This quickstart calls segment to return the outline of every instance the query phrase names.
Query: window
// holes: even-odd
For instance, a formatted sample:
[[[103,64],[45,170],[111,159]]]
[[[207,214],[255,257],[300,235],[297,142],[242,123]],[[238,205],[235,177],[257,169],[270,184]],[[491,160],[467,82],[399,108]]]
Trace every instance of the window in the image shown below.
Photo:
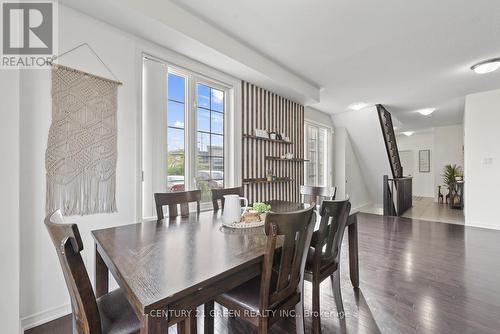
[[[159,192],[176,192],[200,189],[202,193],[202,209],[211,209],[211,189],[241,185],[241,164],[240,153],[241,142],[228,139],[241,137],[241,119],[238,112],[240,104],[239,91],[241,86],[239,81],[222,73],[183,58],[179,55],[174,57],[180,62],[179,66],[145,55],[143,60],[142,105],[142,134],[141,159],[142,173],[140,188],[140,213],[145,220],[156,216],[154,198],[153,194]],[[185,69],[191,66],[202,72],[210,73],[211,77]]]
[[[311,123],[307,122],[305,124],[305,150],[306,155],[305,159],[308,160],[305,164],[305,184],[313,186],[330,186],[330,179],[328,158],[330,157],[329,150],[329,146],[331,129]]]
[[[219,189],[224,187],[224,95],[224,91],[209,86],[205,84],[198,83],[196,89],[197,111],[197,164],[196,168],[197,172],[197,188],[202,190],[202,201],[211,201],[211,189]]]
[[[168,81],[167,86],[168,90],[167,97],[167,141],[168,145],[167,162],[167,190],[173,192],[180,191],[184,191],[185,187],[185,131],[184,127],[185,121],[185,86],[185,78],[181,76],[172,73],[168,73]]]

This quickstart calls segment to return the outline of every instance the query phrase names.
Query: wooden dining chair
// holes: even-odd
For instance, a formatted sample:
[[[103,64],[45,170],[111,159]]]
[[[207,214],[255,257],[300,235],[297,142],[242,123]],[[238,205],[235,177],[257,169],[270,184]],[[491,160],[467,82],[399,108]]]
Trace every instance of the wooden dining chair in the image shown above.
[[[330,200],[335,199],[336,191],[336,187],[322,187],[305,185],[301,185],[300,189],[300,193],[302,197],[303,202],[308,203],[314,202],[320,205],[323,200]]]
[[[214,189],[210,190],[212,191],[212,196],[213,210],[216,211],[220,209],[224,210],[224,203],[225,205],[224,195],[229,195],[233,194],[238,195],[241,197],[244,196],[243,189],[243,187],[236,187],[234,188]],[[221,205],[219,207],[219,200]]]
[[[170,218],[177,217],[178,215],[178,204],[180,207],[181,216],[189,216],[189,203],[196,202],[197,206],[197,213],[200,213],[201,190],[196,190],[194,191],[179,192],[163,193],[155,193],[154,195],[158,220],[164,219],[163,206],[168,206],[168,213]]]
[[[140,333],[140,323],[131,306],[120,289],[115,290],[97,299],[94,294],[90,280],[81,256],[83,244],[76,224],[64,224],[61,212],[57,210],[45,218],[45,224],[56,250],[70,296],[73,315],[73,333],[92,334],[111,334],[116,333],[125,334]]]
[[[140,322],[133,309],[120,288],[112,291],[100,297],[96,298],[81,255],[83,248],[83,243],[78,228],[76,224],[65,223],[61,211],[57,210],[46,217],[44,222],[56,250],[70,296],[73,316],[73,332],[80,334],[131,334],[140,333]],[[193,332],[193,319],[180,319],[178,326],[178,333]]]
[[[322,281],[331,276],[335,301],[340,319],[344,318],[344,311],[341,293],[340,282],[340,271],[339,267],[341,246],[344,232],[349,216],[351,205],[348,199],[344,200],[324,200],[321,206],[320,211],[321,218],[319,230],[314,233],[306,262],[305,271],[305,280],[312,282],[313,334],[321,333],[320,312],[320,285]]]
[[[263,334],[268,333],[268,329],[278,320],[287,316],[287,312],[294,310],[303,315],[303,297],[302,291],[303,285],[303,272],[308,248],[314,227],[314,205],[307,209],[288,213],[267,213],[265,228],[267,239],[261,275],[217,297],[215,301],[230,310],[232,314],[245,319],[258,328],[258,333]],[[277,243],[283,241],[279,258],[274,257]],[[296,318],[301,321],[300,326],[303,326],[303,316]]]

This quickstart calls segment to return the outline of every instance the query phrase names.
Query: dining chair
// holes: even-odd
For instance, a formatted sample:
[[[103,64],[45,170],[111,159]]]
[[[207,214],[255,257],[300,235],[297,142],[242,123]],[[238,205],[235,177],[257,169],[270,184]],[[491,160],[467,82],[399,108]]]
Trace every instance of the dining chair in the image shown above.
[[[320,205],[323,200],[330,200],[335,199],[336,191],[336,187],[321,187],[317,186],[301,185],[300,189],[300,193],[302,197],[303,202],[307,203],[314,202]]]
[[[140,323],[131,306],[120,289],[111,292],[96,299],[90,280],[81,256],[83,244],[76,224],[64,224],[62,213],[58,210],[45,218],[45,224],[55,247],[62,269],[70,297],[73,315],[73,332],[86,334],[103,333],[140,333]]]
[[[306,262],[304,279],[312,283],[313,334],[321,333],[320,310],[320,283],[329,277],[332,279],[333,292],[338,314],[341,319],[344,318],[344,311],[341,293],[340,282],[340,271],[339,267],[341,246],[344,232],[348,220],[351,205],[348,199],[343,200],[324,200],[321,206],[320,211],[321,218],[319,229],[314,233]]]
[[[83,250],[83,243],[77,225],[73,223],[65,223],[61,211],[57,210],[45,217],[44,222],[54,245],[57,253],[67,287],[69,291],[73,316],[73,333],[84,334],[133,334],[140,333],[140,322],[131,305],[120,288],[112,291],[100,297],[96,298],[87,272],[81,254]],[[193,319],[181,319],[177,324],[177,333],[195,333],[196,331],[193,326]]]
[[[292,310],[299,312],[300,326],[303,326],[303,273],[308,247],[314,228],[314,205],[304,210],[285,213],[277,213],[271,212],[267,214],[265,225],[265,232],[267,237],[261,275],[217,297],[215,301],[230,310],[231,314],[245,319],[258,329],[258,334],[265,334],[274,323],[282,318],[286,318]],[[275,258],[275,251],[277,244],[282,245],[280,256]]]
[[[214,189],[210,190],[212,191],[212,196],[213,210],[216,211],[220,209],[224,210],[224,203],[225,205],[224,195],[229,195],[233,194],[238,195],[241,197],[244,195],[243,191],[243,187],[233,187],[235,188]],[[221,205],[219,207],[219,200]]]
[[[163,193],[155,193],[154,195],[158,220],[162,220],[164,217],[163,206],[168,206],[168,213],[170,218],[177,217],[178,215],[178,209],[177,207],[179,204],[180,208],[181,216],[189,216],[189,203],[196,202],[197,206],[197,213],[200,213],[201,190],[196,190],[194,191],[179,192]]]

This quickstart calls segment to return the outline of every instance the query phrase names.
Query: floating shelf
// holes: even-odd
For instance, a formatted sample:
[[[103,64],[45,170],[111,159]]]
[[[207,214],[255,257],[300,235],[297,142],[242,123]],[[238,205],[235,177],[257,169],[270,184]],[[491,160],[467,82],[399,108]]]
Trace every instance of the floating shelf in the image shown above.
[[[243,182],[245,184],[265,184],[270,183],[268,184],[275,183],[285,183],[291,182],[295,181],[289,178],[279,178],[275,181],[269,181],[265,178],[252,178],[250,179],[244,179]]]
[[[286,144],[290,145],[294,143],[282,140],[278,140],[267,138],[259,137],[252,135],[244,134],[243,137],[246,138],[254,139],[259,140],[273,142],[279,143]]]
[[[282,161],[286,161],[303,162],[308,162],[309,160],[295,158],[289,159],[282,159],[281,157],[267,156],[264,158],[267,160]]]

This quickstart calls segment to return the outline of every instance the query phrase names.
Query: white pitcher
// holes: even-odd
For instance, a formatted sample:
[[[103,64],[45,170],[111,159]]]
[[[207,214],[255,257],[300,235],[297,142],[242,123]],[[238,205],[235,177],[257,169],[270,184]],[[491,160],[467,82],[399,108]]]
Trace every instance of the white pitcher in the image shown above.
[[[225,201],[223,214],[222,216],[223,224],[228,225],[236,222],[240,222],[241,217],[243,213],[241,209],[241,200],[243,200],[245,204],[245,208],[248,207],[248,199],[244,197],[240,197],[237,195],[223,195]]]

